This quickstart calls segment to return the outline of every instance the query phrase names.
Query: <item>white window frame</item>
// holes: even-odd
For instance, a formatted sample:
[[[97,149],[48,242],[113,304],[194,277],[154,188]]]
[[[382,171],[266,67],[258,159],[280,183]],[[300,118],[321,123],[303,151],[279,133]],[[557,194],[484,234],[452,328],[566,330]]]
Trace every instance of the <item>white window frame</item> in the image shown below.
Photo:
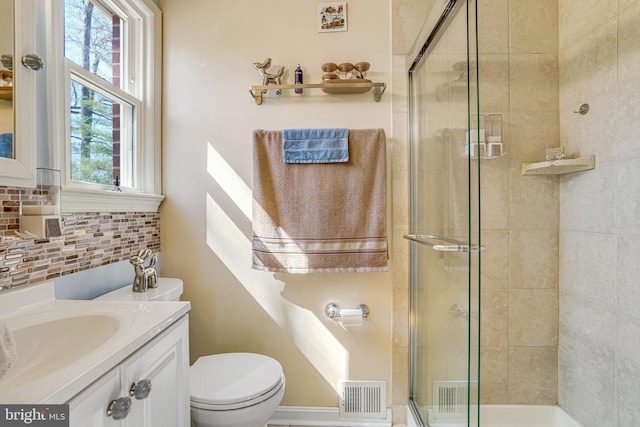
[[[150,0],[100,0],[123,17],[129,17],[128,28],[135,33],[125,39],[130,43],[126,50],[130,57],[135,59],[134,66],[122,69],[122,82],[135,98],[129,96],[125,93],[119,94],[130,102],[135,102],[137,111],[137,135],[135,135],[136,189],[124,188],[119,193],[95,184],[74,182],[70,178],[70,139],[69,96],[71,74],[79,77],[84,85],[84,70],[68,62],[64,56],[64,0],[48,0],[47,24],[52,26],[45,31],[49,35],[47,43],[47,108],[50,113],[49,132],[52,137],[50,143],[55,167],[61,170],[62,193],[62,212],[155,212],[164,198],[161,194],[161,99],[162,17],[160,9]]]

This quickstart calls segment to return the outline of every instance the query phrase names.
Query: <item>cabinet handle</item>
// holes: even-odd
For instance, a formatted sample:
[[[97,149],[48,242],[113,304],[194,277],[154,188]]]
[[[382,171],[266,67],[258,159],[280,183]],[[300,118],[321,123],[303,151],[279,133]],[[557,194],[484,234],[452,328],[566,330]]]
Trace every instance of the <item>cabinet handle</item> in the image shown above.
[[[38,55],[34,54],[28,54],[22,57],[22,64],[27,68],[36,71],[40,70],[44,68],[44,63],[43,61]]]
[[[135,399],[140,400],[146,399],[149,395],[152,388],[150,379],[145,379],[135,383],[133,383],[130,388],[129,393],[130,396],[135,397]]]
[[[106,411],[106,415],[111,417],[115,420],[121,420],[127,417],[132,408],[132,400],[128,397],[122,397],[118,399],[111,401],[108,406]]]

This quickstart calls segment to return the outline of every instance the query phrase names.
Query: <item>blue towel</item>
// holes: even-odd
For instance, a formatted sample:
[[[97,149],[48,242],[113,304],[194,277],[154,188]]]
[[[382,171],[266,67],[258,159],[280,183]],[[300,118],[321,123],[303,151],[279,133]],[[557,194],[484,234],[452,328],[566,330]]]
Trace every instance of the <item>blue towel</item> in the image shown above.
[[[285,163],[329,163],[348,162],[349,158],[348,141],[348,129],[342,128],[329,128],[325,129],[283,129],[283,158]]]
[[[0,136],[0,157],[13,158],[13,133],[2,133]]]

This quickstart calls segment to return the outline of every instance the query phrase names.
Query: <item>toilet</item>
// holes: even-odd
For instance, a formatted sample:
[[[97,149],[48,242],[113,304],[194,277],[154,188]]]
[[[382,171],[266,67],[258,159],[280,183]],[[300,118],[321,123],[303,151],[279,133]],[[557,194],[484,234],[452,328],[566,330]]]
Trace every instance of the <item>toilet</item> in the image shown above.
[[[191,427],[264,427],[272,416],[283,398],[286,382],[282,367],[279,362],[268,356],[252,353],[224,353],[199,357],[190,368],[190,391]],[[159,278],[157,288],[149,288],[147,292],[133,292],[130,285],[106,294],[95,299],[101,300],[178,301],[183,290],[183,280],[171,278]]]

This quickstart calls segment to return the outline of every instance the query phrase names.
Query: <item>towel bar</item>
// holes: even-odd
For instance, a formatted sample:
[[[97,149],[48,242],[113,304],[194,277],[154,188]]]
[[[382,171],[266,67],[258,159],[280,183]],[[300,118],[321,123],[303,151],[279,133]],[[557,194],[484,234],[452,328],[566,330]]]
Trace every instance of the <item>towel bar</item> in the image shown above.
[[[485,247],[474,244],[469,245],[465,242],[460,241],[435,235],[427,235],[409,234],[402,237],[406,239],[431,248],[437,251],[450,252],[480,252],[485,250]],[[432,242],[435,241],[443,242],[446,244],[439,244]]]

